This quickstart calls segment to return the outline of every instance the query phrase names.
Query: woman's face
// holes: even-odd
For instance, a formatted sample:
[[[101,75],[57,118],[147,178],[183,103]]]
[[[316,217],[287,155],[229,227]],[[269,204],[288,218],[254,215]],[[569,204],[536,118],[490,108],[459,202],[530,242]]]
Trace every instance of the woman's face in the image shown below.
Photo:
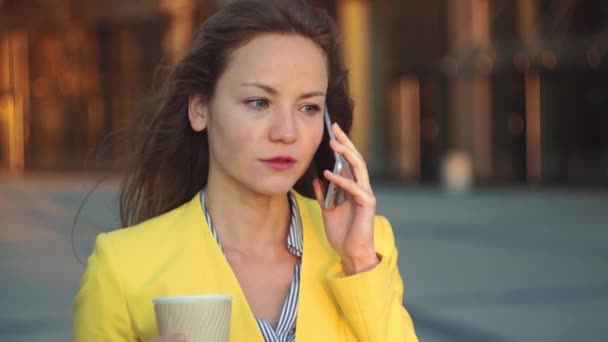
[[[283,194],[290,190],[307,169],[321,141],[324,129],[323,111],[328,82],[326,59],[323,50],[309,39],[296,35],[263,34],[255,38],[232,53],[225,71],[218,81],[213,98],[207,103],[191,100],[190,111],[200,105],[201,120],[208,131],[210,154],[209,182],[219,182],[223,185],[235,185],[239,188],[267,195]],[[197,129],[196,115],[189,114],[193,128]]]

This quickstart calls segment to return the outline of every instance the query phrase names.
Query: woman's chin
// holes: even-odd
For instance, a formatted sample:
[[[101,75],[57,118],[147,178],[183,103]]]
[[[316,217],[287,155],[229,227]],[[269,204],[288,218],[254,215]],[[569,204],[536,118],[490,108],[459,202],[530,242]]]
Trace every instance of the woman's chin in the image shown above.
[[[252,187],[258,192],[270,196],[274,196],[283,195],[290,191],[294,187],[295,182],[290,182],[282,181],[280,182],[260,182]]]

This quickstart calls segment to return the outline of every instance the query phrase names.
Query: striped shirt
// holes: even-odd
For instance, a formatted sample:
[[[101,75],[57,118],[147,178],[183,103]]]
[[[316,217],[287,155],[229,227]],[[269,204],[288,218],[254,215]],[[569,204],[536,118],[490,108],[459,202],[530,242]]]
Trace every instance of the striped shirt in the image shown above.
[[[296,318],[297,314],[298,299],[300,278],[301,259],[303,248],[303,243],[302,228],[299,215],[299,211],[296,200],[291,192],[288,196],[291,207],[291,220],[286,243],[287,248],[293,255],[298,257],[289,290],[281,311],[276,330],[267,322],[264,319],[256,317],[257,323],[266,342],[290,342],[295,341]],[[201,191],[201,201],[202,205],[208,225],[220,248],[223,251],[217,232],[212,222],[207,206],[205,198],[205,191]]]

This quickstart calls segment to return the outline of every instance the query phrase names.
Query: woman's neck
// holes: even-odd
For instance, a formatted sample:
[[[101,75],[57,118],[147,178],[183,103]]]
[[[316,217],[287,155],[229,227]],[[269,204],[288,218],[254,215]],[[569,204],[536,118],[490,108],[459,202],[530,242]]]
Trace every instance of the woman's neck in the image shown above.
[[[258,193],[230,184],[221,184],[217,182],[209,182],[205,191],[205,196],[208,210],[223,247],[229,249],[234,249],[257,254],[265,254],[277,252],[284,247],[290,223],[290,205],[286,194],[271,196]]]

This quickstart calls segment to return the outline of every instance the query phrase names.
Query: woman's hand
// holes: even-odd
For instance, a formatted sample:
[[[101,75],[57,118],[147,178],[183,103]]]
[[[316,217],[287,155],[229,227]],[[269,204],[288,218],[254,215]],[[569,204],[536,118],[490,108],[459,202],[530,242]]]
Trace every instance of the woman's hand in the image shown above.
[[[376,207],[376,199],[371,187],[367,167],[363,158],[354,145],[338,125],[334,123],[331,128],[335,134],[336,140],[330,140],[330,145],[333,150],[343,155],[350,164],[355,180],[336,174],[326,169],[323,174],[328,180],[333,182],[349,195],[343,203],[330,209],[325,209],[323,205],[325,190],[323,183],[317,179],[312,182],[316,198],[321,205],[327,238],[332,246],[341,257],[347,276],[371,269],[380,262],[374,248],[374,239],[373,232]]]
[[[186,337],[180,334],[171,334],[169,335],[163,335],[156,338],[151,341],[152,342],[186,342]]]

